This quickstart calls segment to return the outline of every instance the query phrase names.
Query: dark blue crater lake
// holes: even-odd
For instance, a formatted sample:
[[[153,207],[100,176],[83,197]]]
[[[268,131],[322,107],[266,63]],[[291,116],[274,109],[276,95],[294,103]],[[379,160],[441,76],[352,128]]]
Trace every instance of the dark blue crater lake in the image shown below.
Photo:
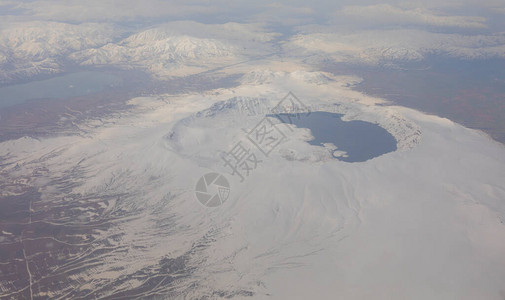
[[[301,114],[296,117],[288,114],[268,115],[270,117],[274,117],[285,123],[289,123],[294,125],[299,128],[306,128],[310,130],[314,138],[309,142],[311,145],[322,146],[326,143],[332,143],[337,147],[336,151],[345,151],[348,156],[342,156],[332,155],[337,159],[347,162],[362,162],[396,150],[397,148],[397,142],[393,135],[383,128],[375,124],[363,121],[342,121],[342,114],[317,111],[319,112],[313,112],[308,115]]]

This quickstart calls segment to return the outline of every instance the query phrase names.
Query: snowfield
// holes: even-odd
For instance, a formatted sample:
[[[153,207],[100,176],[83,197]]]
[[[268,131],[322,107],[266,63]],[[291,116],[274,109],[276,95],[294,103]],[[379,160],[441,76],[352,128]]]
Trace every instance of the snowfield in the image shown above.
[[[504,299],[505,289],[505,148],[480,132],[465,128],[449,120],[401,107],[386,105],[388,101],[364,95],[350,89],[357,79],[307,71],[283,72],[261,69],[244,75],[239,87],[214,90],[203,94],[167,95],[131,99],[133,108],[101,126],[91,121],[79,126],[88,134],[37,140],[28,137],[0,143],[0,174],[4,179],[34,187],[41,193],[40,204],[51,205],[52,201],[85,201],[96,198],[108,199],[98,214],[86,209],[79,220],[66,220],[84,225],[95,219],[109,220],[108,230],[95,230],[92,234],[96,253],[89,257],[100,260],[91,270],[76,268],[61,289],[48,296],[53,298],[91,295],[120,297],[122,291],[142,287],[151,278],[170,273],[170,278],[137,295],[149,297],[163,295],[183,299],[205,298],[308,299]],[[243,182],[225,166],[221,157],[240,141],[247,144],[247,133],[290,91],[313,110],[343,113],[345,120],[361,120],[375,123],[389,131],[398,142],[398,150],[361,163],[347,163],[332,158],[324,148],[309,145],[310,131],[296,128],[284,129],[287,139],[268,156],[257,154],[261,161]],[[229,199],[218,208],[208,208],[198,203],[194,193],[196,181],[209,171],[226,175],[232,188]],[[2,196],[15,195],[18,191],[14,187],[2,191]],[[107,57],[122,60],[123,56],[111,52]],[[220,55],[229,50],[215,46]],[[68,264],[82,264],[78,259]]]

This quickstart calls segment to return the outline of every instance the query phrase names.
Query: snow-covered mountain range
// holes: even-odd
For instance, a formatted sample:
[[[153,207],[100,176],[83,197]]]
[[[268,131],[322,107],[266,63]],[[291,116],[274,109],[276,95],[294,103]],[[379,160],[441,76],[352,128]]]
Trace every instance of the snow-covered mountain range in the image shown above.
[[[91,23],[76,25],[54,22],[24,22],[10,24],[2,27],[0,35],[0,83],[20,79],[25,79],[35,75],[60,73],[64,66],[66,55],[76,51],[101,46],[112,41],[121,33],[117,27],[106,24],[97,24]]]
[[[68,64],[76,64],[88,66],[110,66],[129,69],[139,69],[158,77],[170,77],[188,75],[236,63],[258,55],[263,55],[273,51],[270,43],[278,34],[265,32],[260,26],[252,24],[229,23],[218,25],[209,25],[188,21],[180,21],[160,25],[155,27],[134,32],[103,23],[85,23],[76,25],[54,22],[15,23],[1,29],[0,48],[0,82],[8,82],[20,78],[28,78],[35,75],[60,73]]]
[[[443,55],[465,59],[505,58],[505,35],[501,33],[490,35],[474,35],[470,36],[457,34],[427,32],[418,30],[399,29],[393,30],[366,30],[354,32],[314,32],[310,29],[291,38],[284,46],[286,52],[299,53],[298,55],[318,54],[324,57],[330,56],[332,60],[342,62],[350,62],[373,65],[390,62],[419,61],[430,55]]]
[[[372,65],[421,60],[430,55],[444,55],[466,59],[503,58],[505,43],[504,33],[466,35],[451,33],[440,33],[411,29],[367,30],[352,32],[342,32],[330,27],[300,27],[296,34],[282,39],[279,33],[270,32],[260,24],[227,23],[223,24],[204,24],[192,21],[177,21],[135,30],[105,23],[68,24],[59,22],[34,21],[10,23],[2,28],[0,42],[0,81],[5,83],[17,79],[43,74],[52,74],[60,72],[70,65],[75,64],[86,66],[110,66],[129,69],[140,69],[160,79],[188,75],[228,66],[267,55],[277,55],[294,59],[310,58]]]

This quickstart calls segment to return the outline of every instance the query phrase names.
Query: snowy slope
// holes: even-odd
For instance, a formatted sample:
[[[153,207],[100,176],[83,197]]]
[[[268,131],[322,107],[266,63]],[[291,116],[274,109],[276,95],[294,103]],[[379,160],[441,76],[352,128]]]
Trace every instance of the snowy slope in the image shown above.
[[[90,134],[86,137],[59,137],[41,140],[27,138],[0,143],[0,156],[4,161],[0,173],[11,181],[23,182],[38,189],[44,204],[71,195],[76,200],[113,198],[106,210],[91,217],[110,220],[111,228],[93,231],[96,254],[82,254],[86,262],[98,258],[101,263],[92,265],[92,271],[78,269],[52,297],[67,295],[108,296],[146,286],[147,278],[166,276],[169,265],[170,279],[141,290],[139,296],[167,295],[171,298],[193,298],[324,299],[501,299],[505,290],[505,201],[505,148],[480,132],[467,129],[450,121],[401,107],[383,106],[384,100],[371,98],[344,87],[354,81],[350,77],[329,78],[327,74],[306,72],[282,73],[258,70],[245,76],[242,86],[199,94],[131,99],[132,110],[100,127],[93,123],[79,125]],[[324,149],[306,144],[310,132],[298,128],[287,134],[288,138],[242,182],[225,167],[220,156],[240,141],[246,142],[247,131],[290,90],[309,107],[344,113],[347,120],[359,119],[377,123],[394,134],[401,150],[360,163],[345,163],[324,156]],[[231,185],[231,197],[221,206],[211,209],[202,205],[195,199],[194,186],[201,175],[213,171],[225,174]],[[71,268],[80,264],[78,260],[70,263]],[[14,188],[1,192],[14,194]]]

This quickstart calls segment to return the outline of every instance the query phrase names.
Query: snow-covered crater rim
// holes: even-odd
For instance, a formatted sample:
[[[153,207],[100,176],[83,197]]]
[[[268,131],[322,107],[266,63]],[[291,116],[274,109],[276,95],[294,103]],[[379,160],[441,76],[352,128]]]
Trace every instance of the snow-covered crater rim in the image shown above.
[[[216,102],[211,107],[197,112],[177,122],[169,133],[164,137],[172,149],[185,154],[192,153],[196,155],[204,153],[210,153],[212,149],[218,152],[217,144],[228,144],[245,137],[254,128],[267,116],[271,116],[277,113],[298,113],[302,116],[314,112],[327,112],[342,115],[342,121],[364,121],[381,127],[394,137],[396,141],[396,151],[405,151],[413,148],[419,143],[421,136],[421,130],[415,123],[409,120],[391,107],[367,106],[354,103],[322,103],[309,105],[297,108],[279,107],[278,103],[266,98],[242,97],[234,97],[227,100]],[[217,142],[216,136],[220,136],[220,143]]]

